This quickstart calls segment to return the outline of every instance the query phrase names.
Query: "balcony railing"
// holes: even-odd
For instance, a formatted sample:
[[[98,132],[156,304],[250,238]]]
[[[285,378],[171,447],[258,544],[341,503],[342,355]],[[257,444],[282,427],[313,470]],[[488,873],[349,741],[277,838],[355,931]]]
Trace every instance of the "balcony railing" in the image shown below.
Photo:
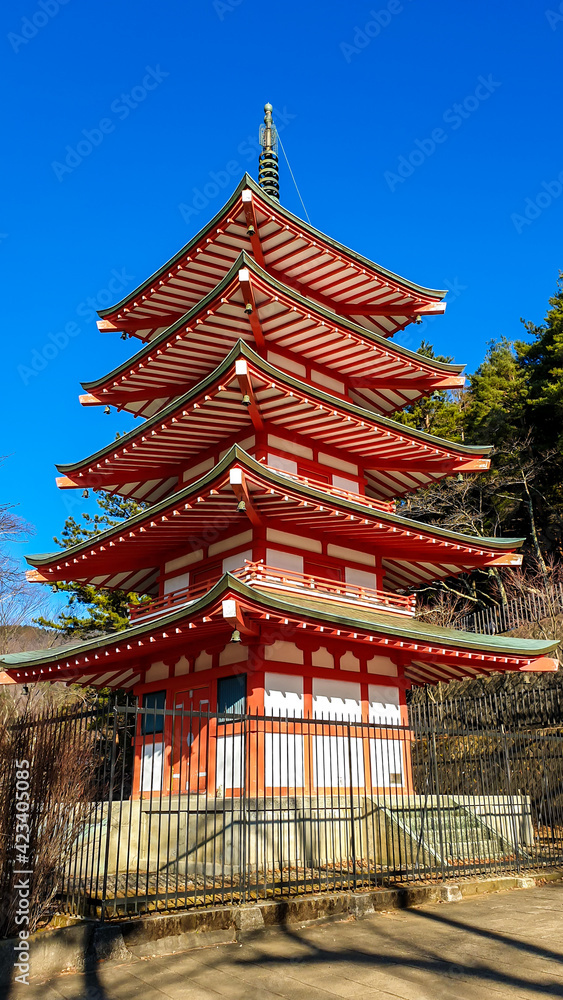
[[[128,607],[130,622],[147,618],[162,612],[191,602],[209,591],[216,580],[210,581],[203,581],[190,587],[171,592],[151,601],[139,603],[130,603]]]
[[[396,509],[396,501],[383,501],[372,498],[364,494],[356,493],[342,489],[331,484],[314,479],[314,477],[309,477],[279,469],[273,466],[263,463],[264,467],[287,478],[319,490],[329,495],[351,501],[383,512],[394,513]]]
[[[324,600],[413,616],[415,612],[415,597],[395,594],[313,575],[287,571],[259,562],[245,561],[245,565],[235,569],[231,573],[250,587],[322,598]],[[209,590],[216,581],[211,579],[187,588],[171,592],[150,602],[129,605],[130,621],[137,621],[192,602]]]
[[[328,600],[395,612],[410,616],[414,616],[416,597],[400,595],[308,574],[303,574],[284,570],[258,562],[245,562],[245,568],[235,570],[235,575],[248,585],[259,588],[301,594],[305,591],[308,595]]]

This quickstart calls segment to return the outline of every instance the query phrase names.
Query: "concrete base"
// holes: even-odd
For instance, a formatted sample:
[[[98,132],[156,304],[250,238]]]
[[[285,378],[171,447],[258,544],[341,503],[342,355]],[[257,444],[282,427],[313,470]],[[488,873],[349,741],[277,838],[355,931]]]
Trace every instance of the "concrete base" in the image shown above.
[[[525,852],[533,842],[529,799],[525,796],[460,796],[406,795],[370,797],[337,795],[322,797],[210,798],[186,795],[115,802],[109,817],[107,803],[101,804],[95,821],[85,831],[78,844],[78,863],[69,865],[73,876],[82,887],[88,884],[87,872],[96,872],[99,886],[106,864],[110,882],[119,872],[166,873],[171,878],[199,874],[233,877],[242,871],[277,871],[288,864],[314,868],[345,862],[351,858],[396,872],[421,866],[431,870],[440,864],[442,853],[446,864],[468,857],[511,857],[517,847]]]

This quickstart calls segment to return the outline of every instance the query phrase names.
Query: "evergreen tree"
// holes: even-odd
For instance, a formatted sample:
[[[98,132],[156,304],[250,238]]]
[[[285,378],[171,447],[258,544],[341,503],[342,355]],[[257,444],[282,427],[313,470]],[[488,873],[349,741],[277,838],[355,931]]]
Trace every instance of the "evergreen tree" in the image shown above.
[[[532,343],[517,342],[515,347],[520,367],[525,377],[528,389],[528,423],[533,427],[536,442],[542,445],[563,445],[563,272],[560,272],[555,295],[549,299],[550,306],[542,326],[536,326],[528,321],[524,324],[529,335],[534,338]]]
[[[452,391],[444,390],[434,392],[430,396],[422,398],[394,414],[393,419],[400,423],[452,441],[462,441],[464,437],[463,424],[464,402],[464,392],[459,390]],[[452,363],[452,358],[435,354],[433,347],[426,341],[422,341],[417,353],[426,358],[445,363]]]
[[[36,619],[37,624],[56,630],[63,635],[80,639],[86,639],[104,633],[119,631],[128,625],[128,604],[142,601],[137,594],[116,590],[98,589],[91,585],[78,582],[58,582],[53,585],[53,591],[68,594],[68,607],[53,621],[43,617]],[[82,523],[77,522],[71,515],[66,521],[60,539],[54,539],[57,545],[64,549],[97,535],[102,531],[135,515],[147,506],[132,500],[100,492],[96,498],[101,512],[92,516],[86,513],[82,514]]]
[[[469,384],[464,422],[467,441],[473,444],[492,444],[497,447],[518,437],[525,437],[527,432],[526,417],[526,401],[527,395],[526,376],[521,367],[515,345],[505,338],[489,343],[485,358],[474,374],[469,376]]]

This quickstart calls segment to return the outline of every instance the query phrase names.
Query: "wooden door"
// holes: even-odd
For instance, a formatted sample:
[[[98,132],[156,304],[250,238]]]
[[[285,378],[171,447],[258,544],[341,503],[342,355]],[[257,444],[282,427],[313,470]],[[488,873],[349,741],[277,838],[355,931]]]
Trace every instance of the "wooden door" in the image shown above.
[[[187,791],[194,793],[205,792],[210,765],[209,719],[207,717],[211,704],[211,686],[207,684],[177,692],[174,699],[175,712],[173,722],[173,791],[181,793]]]

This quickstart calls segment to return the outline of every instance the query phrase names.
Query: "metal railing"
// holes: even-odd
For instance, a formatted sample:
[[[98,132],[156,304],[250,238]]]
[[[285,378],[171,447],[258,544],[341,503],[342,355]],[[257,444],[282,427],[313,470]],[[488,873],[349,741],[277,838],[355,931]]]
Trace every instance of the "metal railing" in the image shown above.
[[[485,608],[468,615],[461,619],[460,628],[466,631],[476,632],[484,634],[495,634],[509,631],[525,623],[544,619],[563,613],[563,583],[550,585],[544,593],[530,591],[504,605]]]
[[[232,570],[232,574],[250,586],[264,589],[295,593],[307,592],[342,604],[348,603],[413,616],[415,612],[416,597],[401,595],[328,579],[316,575],[291,572],[267,565],[263,561],[253,562],[244,559],[244,565]],[[186,604],[207,592],[216,581],[211,579],[193,586],[174,591],[148,602],[129,605],[130,620],[135,621],[152,616],[166,610]]]
[[[235,714],[137,707],[133,700],[121,705],[113,695],[105,705],[90,710],[99,750],[97,789],[72,856],[61,871],[57,905],[68,912],[106,919],[147,912],[422,880],[427,881],[478,873],[513,871],[563,864],[563,720],[531,726],[480,725],[477,701],[472,712],[445,712],[425,703],[412,706],[408,724],[401,724],[397,709],[385,705],[373,720]]]

